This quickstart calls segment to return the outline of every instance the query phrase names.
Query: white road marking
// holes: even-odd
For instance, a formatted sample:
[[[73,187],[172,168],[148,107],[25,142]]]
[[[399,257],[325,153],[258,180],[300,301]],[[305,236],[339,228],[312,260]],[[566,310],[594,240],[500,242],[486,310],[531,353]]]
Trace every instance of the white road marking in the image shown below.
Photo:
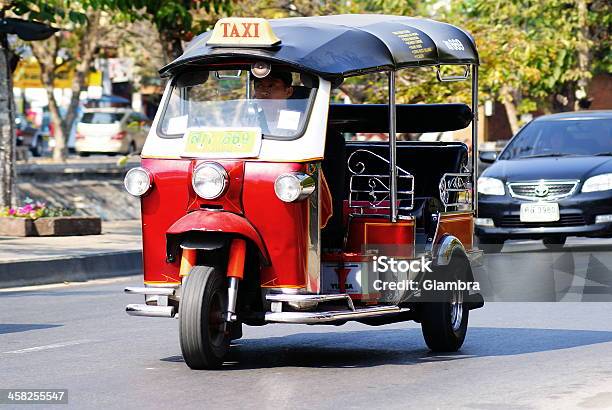
[[[18,354],[34,352],[71,346],[78,345],[90,342],[93,342],[93,340],[86,339],[82,340],[77,340],[64,342],[34,347],[23,349],[16,350],[12,351],[2,352],[5,354]]]

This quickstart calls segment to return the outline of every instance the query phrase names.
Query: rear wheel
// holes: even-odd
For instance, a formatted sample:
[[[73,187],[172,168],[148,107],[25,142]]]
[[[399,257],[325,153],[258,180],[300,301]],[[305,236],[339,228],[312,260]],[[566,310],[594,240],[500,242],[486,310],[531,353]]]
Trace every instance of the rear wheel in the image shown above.
[[[548,249],[553,250],[561,250],[565,244],[567,238],[565,237],[552,237],[548,238],[544,238],[543,241],[544,246]]]
[[[460,349],[464,341],[467,331],[469,315],[469,309],[466,303],[468,292],[459,290],[450,290],[446,291],[432,291],[428,298],[439,301],[422,303],[420,307],[422,332],[427,345],[433,352],[454,352]],[[438,280],[450,282],[458,279],[465,280],[467,269],[467,262],[462,258],[441,269]]]
[[[190,272],[183,287],[179,309],[179,332],[181,349],[186,364],[192,369],[215,369],[220,367],[229,350],[230,334],[226,333],[224,315],[227,310],[227,281],[225,275],[218,268],[210,266],[194,266]]]

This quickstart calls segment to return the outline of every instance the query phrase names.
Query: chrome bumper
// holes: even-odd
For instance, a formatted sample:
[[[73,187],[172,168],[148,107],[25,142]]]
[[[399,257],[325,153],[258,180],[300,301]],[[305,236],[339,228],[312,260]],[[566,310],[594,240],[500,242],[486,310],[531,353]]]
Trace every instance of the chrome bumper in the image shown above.
[[[132,316],[138,316],[157,317],[170,318],[177,317],[177,313],[174,306],[168,306],[167,297],[177,297],[178,285],[171,286],[130,287],[125,287],[124,292],[128,294],[137,294],[145,296],[145,304],[130,304],[126,306],[126,313]]]
[[[140,316],[155,317],[172,318],[176,316],[173,306],[159,306],[140,304],[130,304],[126,306],[126,313],[132,316]]]
[[[355,310],[339,311],[313,312],[269,312],[265,314],[265,321],[272,323],[314,324],[327,323],[331,323],[341,321],[357,320],[367,318],[377,317],[392,314],[397,314],[409,311],[409,309],[404,309],[397,306],[382,306],[378,307],[364,308]]]
[[[271,323],[315,324],[328,323],[362,319],[402,313],[409,311],[409,309],[404,309],[397,306],[376,306],[356,309],[349,294],[321,295],[295,294],[272,294],[266,295],[266,300],[271,302],[272,312],[265,313],[265,321]],[[296,312],[294,311],[284,312],[282,310],[284,302],[291,306],[307,305],[310,303],[332,302],[330,301],[342,301],[346,303],[346,310]]]

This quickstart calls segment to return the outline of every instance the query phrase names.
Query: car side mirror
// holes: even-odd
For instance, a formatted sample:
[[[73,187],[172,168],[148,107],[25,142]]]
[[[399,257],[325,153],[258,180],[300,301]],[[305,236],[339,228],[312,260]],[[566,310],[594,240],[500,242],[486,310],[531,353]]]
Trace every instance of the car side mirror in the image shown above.
[[[498,156],[497,152],[491,151],[481,151],[483,152],[479,152],[479,158],[481,162],[486,163],[494,163]]]

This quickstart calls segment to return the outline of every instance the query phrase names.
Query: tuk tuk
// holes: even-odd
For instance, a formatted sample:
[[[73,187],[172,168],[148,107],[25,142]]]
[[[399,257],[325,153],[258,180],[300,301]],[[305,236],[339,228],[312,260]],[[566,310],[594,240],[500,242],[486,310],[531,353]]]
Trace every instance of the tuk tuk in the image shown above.
[[[178,318],[181,350],[186,364],[193,369],[220,368],[230,348],[230,341],[241,337],[243,324],[254,326],[276,323],[340,325],[350,321],[379,325],[412,320],[420,323],[426,344],[433,351],[457,351],[461,346],[467,332],[469,311],[484,305],[472,267],[482,255],[473,243],[473,221],[477,211],[476,187],[478,54],[472,37],[456,26],[425,19],[382,15],[342,15],[268,20],[257,18],[223,18],[211,30],[196,37],[181,56],[160,70],[161,76],[169,79],[159,108],[143,149],[141,166],[128,171],[124,181],[127,191],[141,200],[143,244],[144,287],[128,287],[126,293],[144,295],[145,303],[127,305],[128,315]],[[396,104],[396,71],[430,66],[441,82],[471,80],[472,97],[469,104]],[[347,77],[383,72],[388,86],[388,104],[330,104],[330,95]],[[452,131],[471,126],[472,153],[464,143],[398,141],[398,133]],[[344,136],[356,133],[383,133],[389,137],[382,141],[349,141]],[[459,74],[447,75],[441,67],[459,66]]]

